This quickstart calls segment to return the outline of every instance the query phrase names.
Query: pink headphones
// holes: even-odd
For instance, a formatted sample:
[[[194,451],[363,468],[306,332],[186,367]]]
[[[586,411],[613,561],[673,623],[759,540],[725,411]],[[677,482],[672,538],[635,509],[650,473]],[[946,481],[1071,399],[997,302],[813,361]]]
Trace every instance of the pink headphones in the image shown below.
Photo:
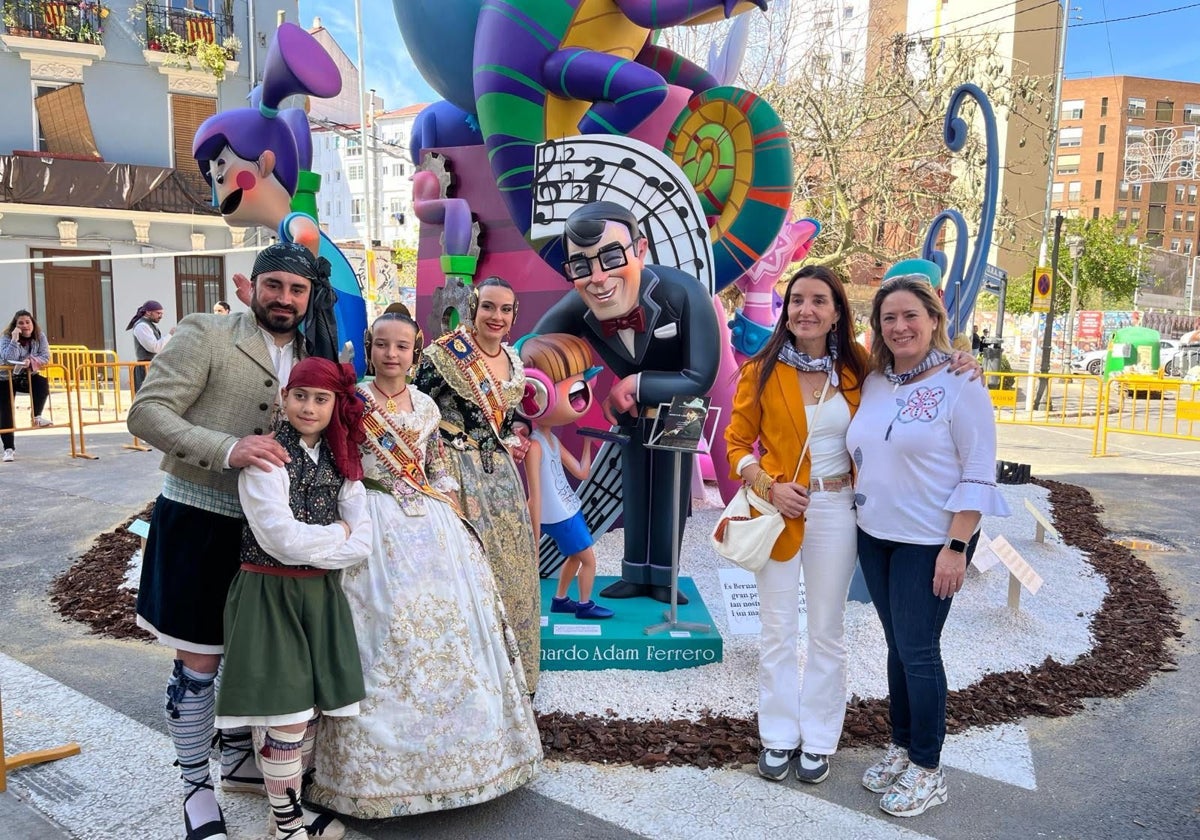
[[[553,408],[557,401],[557,391],[555,384],[547,374],[535,368],[530,367],[525,370],[527,380],[523,397],[518,410],[521,415],[530,420],[535,420],[543,416]]]

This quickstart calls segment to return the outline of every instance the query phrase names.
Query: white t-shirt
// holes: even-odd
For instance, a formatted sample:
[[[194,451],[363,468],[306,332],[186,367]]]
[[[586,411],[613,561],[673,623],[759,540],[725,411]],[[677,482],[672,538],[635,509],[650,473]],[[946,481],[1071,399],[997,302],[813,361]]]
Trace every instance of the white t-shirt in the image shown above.
[[[824,478],[842,475],[850,471],[850,459],[846,447],[846,436],[851,417],[848,404],[841,392],[831,389],[818,413],[816,405],[805,405],[809,433],[809,456],[811,460],[811,478]],[[816,415],[816,425],[812,424]]]
[[[539,465],[539,474],[541,490],[541,522],[551,524],[564,521],[570,518],[581,509],[581,502],[566,478],[562,465],[559,440],[538,429],[534,429],[531,434],[531,438],[539,443],[541,448],[541,457]]]
[[[918,545],[944,544],[954,512],[969,510],[997,516],[1009,516],[1009,509],[995,482],[996,437],[992,403],[984,386],[965,375],[957,376],[944,369],[919,381],[896,387],[879,373],[871,373],[864,382],[861,403],[847,431],[847,449],[857,467],[856,498],[859,527],[876,538]]]

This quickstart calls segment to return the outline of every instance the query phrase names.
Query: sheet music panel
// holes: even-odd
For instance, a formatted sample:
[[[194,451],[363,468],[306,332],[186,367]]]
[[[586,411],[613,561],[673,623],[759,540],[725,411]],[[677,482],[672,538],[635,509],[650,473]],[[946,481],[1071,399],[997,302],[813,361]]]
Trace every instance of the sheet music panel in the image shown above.
[[[633,210],[650,245],[649,263],[674,267],[701,280],[710,295],[715,293],[713,258],[708,226],[698,196],[681,169],[660,150],[630,137],[587,135],[547,141],[538,145],[533,186],[534,211],[531,237],[536,248],[549,239],[561,236],[565,219],[580,206],[600,199],[614,202]]]

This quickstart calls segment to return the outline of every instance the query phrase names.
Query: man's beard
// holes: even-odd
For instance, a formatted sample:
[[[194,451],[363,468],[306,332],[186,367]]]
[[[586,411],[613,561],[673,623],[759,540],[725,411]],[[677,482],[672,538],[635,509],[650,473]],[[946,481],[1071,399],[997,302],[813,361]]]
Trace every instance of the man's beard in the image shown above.
[[[264,329],[276,334],[287,334],[295,331],[303,316],[292,307],[288,313],[278,312],[274,313],[264,306],[255,295],[251,300],[251,309],[255,315],[258,322]]]

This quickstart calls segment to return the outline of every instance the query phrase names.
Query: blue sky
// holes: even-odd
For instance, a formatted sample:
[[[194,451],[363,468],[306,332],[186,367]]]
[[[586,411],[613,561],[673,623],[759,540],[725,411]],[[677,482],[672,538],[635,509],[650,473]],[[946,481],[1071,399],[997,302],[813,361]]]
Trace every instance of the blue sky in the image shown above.
[[[1072,0],[1068,36],[1066,73],[1069,79],[1118,74],[1200,82],[1200,59],[1193,35],[1200,31],[1200,5],[1186,0]],[[435,95],[416,71],[408,57],[396,23],[391,0],[362,0],[365,37],[366,84],[381,93],[389,109],[433,100]],[[318,15],[353,61],[357,61],[353,3],[349,0],[300,0],[300,23],[307,28]],[[1115,19],[1184,7],[1193,7],[1124,22]],[[997,7],[1005,0],[996,0]]]
[[[1185,0],[1073,0],[1067,37],[1066,74],[1069,79],[1114,75],[1127,75],[1195,82],[1200,82],[1200,58],[1194,36],[1200,29],[1200,4]],[[1185,6],[1193,7],[1128,21],[1117,21],[1113,19],[1174,9]],[[1106,25],[1098,21],[1114,21]]]

